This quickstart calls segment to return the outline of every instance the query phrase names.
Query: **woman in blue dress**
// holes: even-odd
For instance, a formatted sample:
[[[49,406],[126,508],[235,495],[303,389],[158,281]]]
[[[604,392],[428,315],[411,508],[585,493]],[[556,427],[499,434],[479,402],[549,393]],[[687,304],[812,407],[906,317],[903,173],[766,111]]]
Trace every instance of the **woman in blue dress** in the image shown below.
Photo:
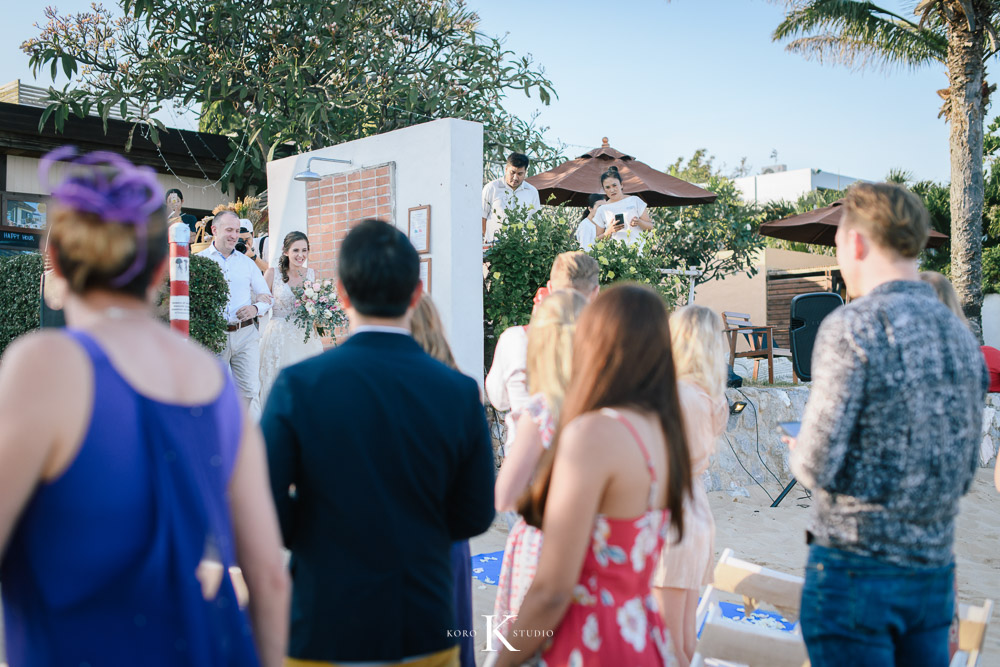
[[[7,657],[10,667],[62,665],[205,665],[281,665],[287,631],[289,590],[259,431],[243,412],[231,380],[211,353],[178,335],[154,317],[149,298],[162,283],[167,262],[167,221],[154,172],[108,152],[75,157],[73,149],[59,149],[41,162],[43,184],[52,162],[71,159],[65,180],[53,188],[48,215],[48,256],[66,288],[66,330],[45,329],[22,337],[7,349],[0,367],[0,575],[2,585]],[[249,591],[249,610],[241,609],[237,593],[243,578]]]

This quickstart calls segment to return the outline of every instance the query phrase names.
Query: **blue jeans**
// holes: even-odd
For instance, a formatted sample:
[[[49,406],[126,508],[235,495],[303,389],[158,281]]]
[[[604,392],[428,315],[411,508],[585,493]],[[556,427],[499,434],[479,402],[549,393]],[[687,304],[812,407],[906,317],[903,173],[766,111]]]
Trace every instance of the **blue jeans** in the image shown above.
[[[813,544],[810,548],[801,605],[801,626],[812,667],[872,666],[947,667],[949,660],[949,630],[954,610],[954,563],[941,567],[901,567],[841,550]]]

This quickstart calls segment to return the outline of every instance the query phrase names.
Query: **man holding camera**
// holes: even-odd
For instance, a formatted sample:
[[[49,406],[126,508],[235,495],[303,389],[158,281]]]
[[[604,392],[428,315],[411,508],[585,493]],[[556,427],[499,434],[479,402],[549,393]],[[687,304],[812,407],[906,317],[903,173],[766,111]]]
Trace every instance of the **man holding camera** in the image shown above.
[[[220,356],[230,367],[239,392],[248,406],[248,412],[255,420],[260,418],[259,343],[258,318],[270,309],[270,292],[259,268],[249,256],[237,250],[241,235],[240,219],[231,211],[223,211],[215,216],[212,224],[213,242],[208,248],[198,254],[209,258],[220,266],[229,289],[229,300],[226,306],[227,331],[226,344]]]
[[[257,244],[254,239],[252,226],[246,225],[240,226],[240,235],[235,249],[250,258],[262,273],[268,269],[268,265],[260,256],[257,250]],[[249,223],[249,221],[244,219],[240,219],[241,223]]]

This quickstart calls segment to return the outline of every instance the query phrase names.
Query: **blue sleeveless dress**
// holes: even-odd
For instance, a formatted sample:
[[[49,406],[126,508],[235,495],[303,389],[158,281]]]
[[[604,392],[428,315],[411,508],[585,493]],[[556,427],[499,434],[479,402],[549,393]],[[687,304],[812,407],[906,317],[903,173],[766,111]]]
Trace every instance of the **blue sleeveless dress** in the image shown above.
[[[56,480],[39,485],[18,521],[0,567],[7,653],[10,667],[197,666],[258,665],[248,617],[239,609],[229,576],[224,576],[216,593],[207,600],[194,573],[206,553],[227,567],[236,563],[226,493],[241,437],[239,400],[228,374],[222,393],[210,404],[195,406],[163,403],[139,394],[120,376],[96,342],[81,330],[67,332],[87,351],[94,372],[94,403],[89,426],[76,458]]]

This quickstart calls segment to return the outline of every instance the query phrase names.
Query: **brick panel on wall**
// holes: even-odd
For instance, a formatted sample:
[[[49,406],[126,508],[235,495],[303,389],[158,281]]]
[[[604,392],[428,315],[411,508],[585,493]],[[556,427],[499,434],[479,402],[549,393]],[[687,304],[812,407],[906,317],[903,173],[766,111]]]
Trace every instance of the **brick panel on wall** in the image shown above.
[[[313,268],[317,275],[324,278],[334,278],[336,274],[335,258],[341,242],[353,225],[367,218],[378,218],[393,223],[393,171],[391,163],[323,177],[320,181],[306,183],[307,213],[307,231],[310,241],[309,266]]]
[[[363,219],[378,218],[394,224],[394,171],[392,163],[326,176],[319,181],[306,183],[307,232],[310,242],[309,264],[319,278],[336,278],[336,257],[341,242],[352,227]]]

